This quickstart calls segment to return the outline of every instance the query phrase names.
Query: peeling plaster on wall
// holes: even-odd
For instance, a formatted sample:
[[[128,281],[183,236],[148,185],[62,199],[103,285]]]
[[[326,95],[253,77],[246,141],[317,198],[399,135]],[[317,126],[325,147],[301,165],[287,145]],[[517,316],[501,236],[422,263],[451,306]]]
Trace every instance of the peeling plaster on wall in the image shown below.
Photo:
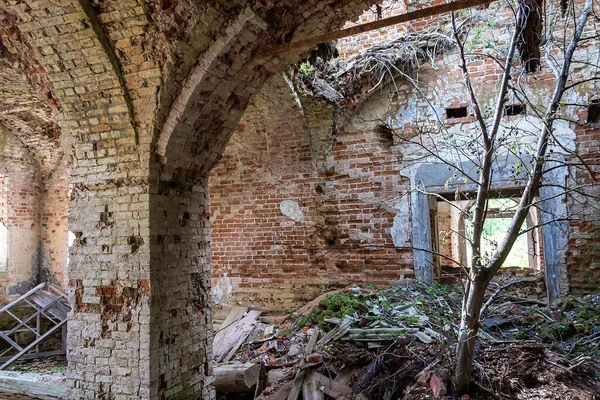
[[[461,82],[461,75],[452,54],[448,54],[438,64],[438,70],[424,68],[418,75],[423,87],[419,91],[405,80],[398,79],[395,86],[389,88],[388,104],[383,103],[378,106],[375,95],[362,105],[352,119],[350,126],[356,125],[368,129],[373,129],[378,123],[374,117],[385,110],[385,120],[401,135],[409,135],[418,133],[420,128],[434,128],[439,120],[448,122],[447,131],[443,134],[433,135],[437,150],[443,158],[465,165],[469,160],[450,147],[464,148],[476,135],[477,124],[469,117],[457,121],[447,120],[444,108],[455,106],[467,106],[471,114],[470,102]],[[511,147],[521,151],[520,157],[527,159],[527,153],[534,153],[542,121],[533,115],[533,111],[529,110],[525,116],[504,117],[501,124],[499,135],[509,137],[504,143],[502,162],[495,167],[497,177],[506,182],[500,185],[523,186],[526,180],[509,182],[516,171],[513,167],[518,160],[507,149]],[[439,159],[430,156],[419,146],[402,143],[399,139],[396,144],[399,156],[408,161],[414,159],[416,164],[408,163],[401,166],[400,173],[409,177],[413,188],[419,186],[422,177],[417,176],[420,165],[430,163],[435,164],[439,163]],[[475,79],[475,90],[486,117],[490,120],[497,97],[498,81],[494,74],[498,74],[494,66],[483,65],[482,69],[491,75],[490,79]],[[576,150],[576,133],[566,120],[556,120],[553,127],[553,135],[558,143],[551,143],[550,152],[556,156]],[[546,74],[539,79],[524,82],[524,87],[530,100],[537,106],[543,108],[552,92],[552,80]],[[409,223],[409,213],[403,214],[397,211],[392,232],[395,246],[404,246],[415,234],[402,229],[402,225]],[[576,88],[565,95],[565,102],[570,103],[588,104],[590,100],[588,93],[580,88]],[[565,107],[564,115],[576,120],[581,118],[574,107]],[[522,101],[513,94],[509,92],[507,104],[516,104]],[[477,169],[470,162],[469,175],[476,178]],[[561,290],[563,294],[568,282],[561,277]],[[443,146],[449,139],[454,141],[453,146]],[[520,130],[517,135],[510,135],[511,131]],[[436,182],[443,188],[444,182]],[[423,95],[427,96],[429,101],[424,100]],[[558,263],[564,265],[564,259]],[[422,243],[428,242],[426,237]],[[364,118],[367,114],[371,118]]]
[[[396,204],[397,213],[396,214],[391,231],[393,242],[396,247],[403,247],[410,246],[411,242],[410,223],[410,206],[409,197],[407,194],[403,194],[400,199]]]
[[[296,222],[302,222],[304,219],[304,215],[299,205],[296,201],[289,200],[285,200],[280,203],[280,209],[282,213],[289,218]]]
[[[7,295],[11,296],[22,295],[24,294],[31,289],[31,282],[29,281],[22,281],[10,286],[7,289]]]
[[[425,100],[405,80],[397,79],[398,89],[389,86],[375,92],[353,112],[346,124],[334,134],[331,121],[336,118],[331,111],[311,99],[301,98],[305,125],[296,121],[288,124],[292,118],[291,108],[282,101],[275,101],[269,110],[269,100],[258,103],[260,110],[249,110],[242,121],[247,131],[253,129],[264,135],[267,151],[255,145],[243,127],[234,134],[233,141],[247,142],[245,148],[254,148],[256,158],[283,152],[287,149],[274,150],[276,144],[310,128],[312,155],[315,167],[325,172],[317,184],[307,189],[299,186],[314,177],[306,165],[289,161],[299,168],[287,170],[290,179],[278,179],[279,170],[262,172],[259,167],[253,169],[254,160],[241,160],[249,154],[235,154],[236,149],[230,146],[219,171],[223,191],[216,196],[222,208],[213,226],[220,236],[213,242],[217,261],[213,265],[219,274],[226,270],[237,279],[243,279],[239,293],[234,289],[234,295],[245,300],[272,302],[276,307],[288,303],[288,299],[303,290],[304,296],[321,276],[328,278],[331,274],[350,279],[361,279],[374,270],[382,280],[394,275],[385,267],[367,265],[374,257],[357,256],[353,269],[336,260],[333,269],[327,269],[305,254],[294,254],[294,250],[325,247],[320,241],[315,244],[312,240],[325,232],[324,239],[332,244],[362,244],[379,235],[399,246],[403,243],[411,244],[409,198],[392,208],[390,225],[374,228],[363,222],[373,217],[360,214],[364,207],[375,200],[367,191],[378,193],[378,188],[368,187],[381,172],[373,168],[379,161],[393,163],[392,169],[423,157],[423,153],[398,141],[384,149],[373,140],[375,127],[386,121],[395,124],[399,134],[411,134],[402,130],[437,121]],[[436,60],[437,70],[423,63],[418,73],[419,80],[424,83],[424,93],[429,96],[439,118],[446,119],[445,107],[469,104],[455,54],[449,53],[440,60]],[[487,119],[492,112],[498,89],[499,70],[492,60],[472,63],[476,89]],[[549,94],[550,73],[544,71],[523,81],[526,89],[535,93],[531,98],[537,105],[543,105]],[[278,205],[284,199],[300,199],[306,216],[303,224],[282,218]],[[450,134],[463,136],[463,143],[476,127],[468,117],[458,123],[450,121]],[[517,116],[505,119],[503,132],[515,126],[531,128],[538,121]],[[573,131],[566,126],[558,126],[557,132],[566,142],[573,141]],[[316,187],[321,194],[315,201],[323,203],[315,211],[314,204],[300,196],[313,194]],[[394,256],[407,262],[408,268],[412,269],[412,254],[407,251]],[[303,275],[308,270],[326,271],[323,275],[308,281]],[[299,229],[311,229],[311,222],[317,226],[317,234],[304,238]],[[232,166],[235,156],[246,173],[238,177]],[[352,220],[349,228],[336,220],[345,212]],[[407,181],[403,178],[403,185],[394,185],[395,195],[407,189]],[[413,181],[418,181],[416,168],[404,168]],[[324,226],[314,215],[328,212]],[[399,268],[391,258],[376,261]],[[511,170],[505,166],[501,167],[502,177],[510,176]],[[443,137],[437,136],[431,140],[436,144],[445,142]],[[520,101],[510,92],[509,105]],[[530,144],[532,138],[524,138],[519,144]],[[262,183],[284,185],[274,188],[266,187]],[[237,190],[244,193],[231,201]],[[430,173],[447,177],[433,169]],[[470,164],[471,172],[476,173],[476,168]],[[232,181],[246,184],[233,186]],[[289,101],[295,107],[296,98]],[[262,112],[257,119],[256,111]],[[273,235],[264,234],[273,231]]]
[[[281,74],[285,82],[286,82],[290,89],[299,108],[301,115],[305,116],[304,115],[304,111],[302,103],[300,97],[295,88],[293,83],[285,72],[282,72]]]
[[[358,107],[346,124],[345,129],[351,131],[369,130],[375,128],[383,122],[387,122],[390,123],[389,112],[390,114],[390,97],[393,89],[385,87],[377,90],[369,96],[369,98]]]
[[[510,158],[508,149],[513,144],[522,150],[524,158],[535,151],[542,124],[540,118],[529,115],[524,116],[508,117],[503,118],[500,126],[498,136],[507,138],[503,145],[503,149],[499,150],[498,155]],[[460,155],[455,149],[460,148],[464,149],[474,139],[477,123],[471,122],[451,125],[447,130],[446,134],[439,139],[450,138],[448,142],[438,142],[437,153],[441,158],[456,163],[464,163],[470,161],[465,157]],[[559,143],[553,141],[549,147],[550,153],[565,154],[570,151],[575,151],[575,141],[576,135],[569,125],[568,121],[562,120],[556,120],[553,125],[554,136]],[[430,163],[440,163],[439,157],[434,156],[420,157],[421,162],[409,164],[401,169],[401,173],[414,178],[415,171],[421,164]],[[419,145],[406,144],[402,149],[403,154],[411,155],[418,154],[422,151]],[[516,133],[511,135],[512,130]],[[480,149],[481,145],[476,147]]]
[[[219,305],[223,305],[228,304],[234,289],[232,279],[228,277],[228,273],[223,273],[222,277],[218,279],[213,279],[212,292],[212,298],[215,303]]]
[[[418,110],[416,102],[410,101],[404,106],[400,106],[393,117],[388,115],[388,122],[392,127],[396,128],[405,129],[412,125],[413,121],[417,120],[417,114]]]
[[[507,136],[512,129],[519,129],[519,137],[509,140],[509,143],[515,142],[521,144],[527,144],[533,147],[535,150],[542,126],[542,120],[534,116],[525,116],[521,117],[505,118],[502,122],[499,131],[499,136]],[[549,150],[554,153],[567,154],[576,150],[575,142],[576,134],[571,128],[569,122],[564,120],[555,120],[553,124],[553,135],[560,143],[550,142]]]

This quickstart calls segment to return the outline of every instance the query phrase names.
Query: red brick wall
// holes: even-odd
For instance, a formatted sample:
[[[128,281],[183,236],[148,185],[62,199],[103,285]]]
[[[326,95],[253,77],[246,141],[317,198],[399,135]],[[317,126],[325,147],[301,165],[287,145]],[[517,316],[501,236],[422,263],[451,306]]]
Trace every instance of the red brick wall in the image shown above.
[[[594,197],[575,196],[568,202],[569,206],[581,219],[570,222],[570,236],[568,258],[570,285],[574,293],[579,294],[591,292],[599,290],[600,276],[600,211],[597,207],[600,203],[600,189],[597,184],[597,180],[600,180],[600,129],[584,125],[577,128],[577,149],[580,156],[588,164],[589,168],[595,175],[595,181],[588,171],[578,170],[575,178],[583,185],[597,185],[582,189],[588,194]],[[579,113],[580,120],[584,121],[587,117],[587,111],[583,108]],[[596,98],[600,100],[600,93],[596,93]]]
[[[40,231],[42,251],[41,250],[40,270],[42,278],[57,284],[66,290],[68,283],[67,270],[66,266],[68,251],[68,214],[69,190],[67,168],[63,159],[51,176],[45,178],[42,195],[41,214],[41,224]]]
[[[41,190],[41,183],[36,164],[30,154],[15,137],[0,127],[0,174],[4,176],[3,198],[0,202],[2,220],[8,228],[8,264],[5,271],[0,272],[0,302],[5,302],[8,295],[22,294],[34,283],[37,277],[39,261],[39,209]]]
[[[339,40],[337,44],[341,59],[348,59],[355,55],[376,45],[384,43],[391,40],[397,39],[407,34],[423,32],[432,27],[437,25],[439,19],[446,19],[437,15],[432,17],[423,18],[406,23],[392,25],[382,28],[366,32]],[[413,1],[384,1],[381,5],[381,18],[385,19],[419,9],[443,3],[441,0],[434,0],[428,1],[417,0]],[[376,7],[371,7],[371,9],[360,16],[358,20],[349,22],[343,27],[347,28],[364,24],[378,20],[378,16]]]
[[[233,283],[233,301],[285,308],[290,308],[311,299],[321,292],[353,283],[386,285],[405,274],[411,274],[410,254],[393,248],[389,231],[395,214],[390,203],[402,183],[394,165],[391,150],[372,132],[355,131],[341,132],[337,135],[326,167],[318,168],[313,160],[307,127],[289,88],[278,78],[267,86],[244,116],[219,165],[213,170],[210,181],[212,224],[212,258],[214,284],[226,273]],[[304,215],[304,220],[297,222],[283,215],[279,207],[283,200],[297,201]]]
[[[395,212],[392,202],[386,203],[408,187],[398,171],[428,154],[424,149],[396,141],[391,148],[376,130],[377,118],[389,117],[398,132],[413,137],[421,128],[437,122],[429,105],[408,82],[397,80],[396,85],[379,91],[356,112],[355,120],[361,122],[349,125],[335,136],[331,150],[325,158],[314,146],[328,147],[322,137],[316,138],[315,133],[331,130],[331,109],[317,110],[305,99],[303,115],[289,88],[280,80],[270,82],[247,111],[221,161],[212,173],[210,183],[212,222],[213,284],[225,291],[231,284],[232,295],[227,301],[288,308],[310,299],[320,292],[351,283],[387,284],[403,275],[412,275],[411,251],[392,248],[390,232]],[[570,223],[569,268],[570,289],[575,292],[595,290],[600,279],[599,213],[593,208],[577,203],[570,208],[580,215],[587,214],[585,223]],[[470,104],[454,54],[438,57],[435,70],[422,63],[419,74],[423,92],[445,120],[444,107]],[[404,31],[420,31],[432,25],[425,20],[360,35],[340,41],[341,57],[348,57],[368,46],[396,38]],[[477,93],[484,108],[493,104],[501,70],[492,60],[471,59],[468,68],[473,77]],[[535,94],[534,103],[543,105],[553,86],[553,75],[548,67],[523,82],[527,91]],[[575,143],[586,159],[599,162],[599,131],[579,127]],[[299,203],[304,215],[304,221],[296,222],[282,215],[278,205],[285,200],[293,200]],[[497,16],[496,40],[504,40],[500,18],[506,14],[494,4],[488,12]],[[466,133],[474,119],[470,116],[450,122],[449,126]],[[583,88],[570,95],[590,102],[598,93]],[[423,138],[426,146],[444,142],[444,137],[434,133]],[[592,182],[587,172],[578,171],[578,180]],[[405,11],[398,5],[384,12],[397,14]],[[482,51],[486,41],[482,38],[472,51]],[[367,13],[360,22],[374,19],[374,14]],[[579,110],[579,120],[585,119],[584,111]],[[571,118],[572,108],[563,110]],[[222,280],[224,272],[230,280]]]
[[[38,162],[23,145],[21,141],[6,130],[0,129],[0,220],[8,227],[8,264],[5,271],[0,271],[0,302],[6,301],[7,296],[21,294],[38,282],[50,281],[58,284],[66,289],[66,276],[68,213],[68,182],[66,168],[63,161],[51,176],[42,176]]]

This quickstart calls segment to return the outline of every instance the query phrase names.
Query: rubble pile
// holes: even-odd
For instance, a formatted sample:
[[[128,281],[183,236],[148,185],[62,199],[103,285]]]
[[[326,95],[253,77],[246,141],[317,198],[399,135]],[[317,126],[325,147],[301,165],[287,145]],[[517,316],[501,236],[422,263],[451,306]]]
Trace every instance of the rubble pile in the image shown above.
[[[362,400],[459,398],[452,395],[453,356],[455,351],[463,290],[459,285],[425,284],[404,280],[384,290],[350,287],[321,296],[289,316],[278,326],[261,323],[260,311],[239,307],[233,309],[215,337],[215,386],[221,399],[313,399],[358,399]],[[600,390],[600,296],[589,296],[582,299],[566,298],[550,306],[546,305],[540,276],[509,276],[505,275],[492,284],[483,310],[474,365],[474,391],[461,399],[533,399],[562,398],[596,399]]]

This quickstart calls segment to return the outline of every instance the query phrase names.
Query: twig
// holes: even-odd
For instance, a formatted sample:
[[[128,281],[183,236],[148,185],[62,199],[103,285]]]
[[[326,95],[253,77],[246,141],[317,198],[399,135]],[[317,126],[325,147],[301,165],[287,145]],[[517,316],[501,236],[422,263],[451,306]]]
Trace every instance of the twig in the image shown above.
[[[482,306],[480,315],[484,315],[488,307],[498,296],[502,291],[512,286],[523,283],[534,283],[536,278],[522,278],[524,279],[514,280],[508,283],[499,287],[490,297],[486,303]]]

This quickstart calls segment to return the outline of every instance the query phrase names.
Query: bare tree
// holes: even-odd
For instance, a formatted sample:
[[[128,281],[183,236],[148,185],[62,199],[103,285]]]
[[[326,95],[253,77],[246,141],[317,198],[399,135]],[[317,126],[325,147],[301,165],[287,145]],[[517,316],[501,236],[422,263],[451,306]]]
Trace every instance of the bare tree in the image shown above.
[[[580,107],[584,104],[571,104],[564,100],[564,94],[581,85],[588,85],[600,80],[600,58],[592,62],[575,58],[576,51],[586,46],[593,48],[600,40],[596,26],[600,19],[594,12],[594,0],[562,0],[558,9],[551,1],[519,0],[516,4],[507,0],[506,5],[511,14],[512,23],[506,23],[510,31],[508,40],[499,40],[492,44],[494,52],[474,54],[467,47],[470,30],[480,21],[477,17],[455,18],[453,13],[450,33],[434,28],[427,32],[413,32],[400,40],[373,47],[342,67],[324,71],[331,76],[353,76],[348,82],[331,79],[332,85],[313,85],[314,92],[325,87],[336,96],[319,95],[335,105],[345,86],[350,94],[355,95],[366,88],[352,83],[366,77],[370,83],[369,92],[388,83],[391,90],[398,90],[397,77],[412,87],[414,93],[430,107],[433,121],[422,123],[412,121],[413,134],[398,133],[389,121],[381,121],[383,128],[394,135],[394,141],[421,150],[420,154],[409,159],[410,150],[403,149],[402,165],[418,164],[432,158],[452,171],[470,187],[469,194],[476,188],[468,211],[463,207],[458,211],[470,217],[473,231],[467,236],[457,231],[471,248],[470,261],[452,260],[465,271],[466,279],[456,354],[455,385],[457,393],[467,393],[472,380],[473,358],[482,307],[488,286],[505,262],[518,237],[540,226],[523,226],[529,211],[541,208],[541,203],[551,198],[539,196],[543,186],[556,185],[553,196],[569,195],[574,202],[579,197],[590,197],[587,184],[578,181],[576,174],[569,170],[571,183],[549,183],[543,179],[556,168],[567,167],[586,171],[593,179],[597,173],[587,160],[563,143],[556,133],[558,122],[564,122],[566,115],[561,109],[572,105]],[[426,92],[434,92],[434,97],[441,98],[433,84],[419,80],[418,60],[425,60],[435,69],[435,57],[449,49],[452,40],[458,49],[458,58],[464,84],[474,116],[473,129],[457,140],[457,131],[451,131]],[[484,228],[489,210],[489,200],[494,197],[494,163],[507,153],[518,160],[515,169],[523,181],[517,205],[505,235],[491,253],[484,246]],[[490,111],[479,98],[469,71],[469,64],[474,56],[492,60],[502,71],[497,95]],[[529,131],[521,127],[506,129],[502,122],[510,96],[526,103],[540,125]],[[523,83],[529,79],[529,74],[542,66],[554,74],[552,93],[544,104],[531,100]],[[449,202],[454,208],[458,205],[419,186],[411,189]],[[557,214],[541,224],[551,224],[574,216]],[[587,78],[572,73],[575,66],[593,71]],[[476,167],[477,174],[469,173],[458,160],[467,160]],[[416,251],[427,252],[437,257],[449,258],[435,249],[412,248]],[[561,148],[570,160],[552,157],[553,148]],[[535,138],[527,150],[522,152],[524,144],[520,142],[525,135]],[[490,25],[482,29],[493,38],[496,33]],[[597,207],[597,198],[585,206]],[[517,68],[518,54],[523,68]],[[581,122],[567,121],[573,125]]]
[[[422,87],[435,91],[430,84],[422,82],[390,63],[385,63],[385,68],[409,82],[415,91],[431,108],[436,125],[413,123],[416,133],[408,137],[394,130],[391,124],[381,121],[402,145],[411,145],[421,150],[421,156],[402,162],[417,164],[431,158],[446,166],[472,187],[476,187],[475,196],[467,211],[437,194],[418,187],[411,189],[447,202],[465,215],[469,215],[472,226],[472,233],[467,237],[459,232],[454,232],[467,242],[471,250],[470,261],[453,260],[466,274],[466,280],[456,354],[455,387],[458,393],[468,392],[472,377],[474,352],[482,307],[488,286],[508,257],[518,237],[539,226],[523,227],[528,214],[533,207],[539,209],[542,202],[550,199],[540,197],[540,188],[544,185],[558,185],[558,196],[570,195],[573,200],[578,196],[590,199],[589,207],[596,207],[597,200],[586,190],[588,185],[579,182],[574,173],[571,177],[574,184],[544,183],[544,177],[554,169],[565,166],[585,170],[595,179],[594,167],[574,150],[568,149],[555,134],[556,122],[565,118],[560,112],[561,107],[572,105],[563,101],[563,95],[577,86],[600,80],[600,59],[593,63],[573,59],[578,47],[600,39],[594,25],[587,33],[586,27],[592,14],[596,24],[598,18],[593,12],[593,0],[585,0],[584,4],[562,2],[560,10],[544,10],[543,5],[535,1],[523,0],[514,8],[507,2],[515,17],[510,39],[503,61],[493,54],[485,54],[501,67],[502,71],[498,93],[490,117],[484,111],[469,73],[469,54],[465,44],[470,24],[458,24],[453,14],[452,19],[452,35],[458,50],[460,67],[475,120],[476,130],[456,142],[456,131],[451,133]],[[490,254],[484,251],[484,227],[489,211],[488,200],[494,197],[494,163],[507,152],[518,158],[518,174],[527,178],[508,228],[503,238]],[[541,125],[536,132],[527,132],[521,127],[507,133],[501,126],[510,92],[529,106]],[[525,75],[536,70],[542,63],[554,72],[554,88],[546,104],[541,108],[529,98],[521,83]],[[518,142],[524,134],[536,137],[537,144],[528,151],[515,150],[512,145],[522,149]],[[593,71],[589,78],[572,79],[573,64],[583,65]],[[551,157],[552,147],[559,147],[575,161],[571,162]],[[477,177],[466,171],[456,159],[470,160],[479,171]],[[579,218],[574,215],[558,215],[544,224]],[[435,257],[449,257],[437,251],[420,248],[413,249],[423,252],[428,252]],[[515,67],[518,52],[523,66],[519,72]],[[542,13],[546,20],[546,32],[542,35]],[[538,51],[542,44],[545,50],[545,57]],[[575,125],[579,121],[568,121]]]
[[[487,288],[492,278],[497,274],[510,252],[520,232],[529,210],[535,203],[544,172],[549,144],[552,138],[553,127],[569,77],[575,51],[582,39],[587,20],[592,11],[592,0],[586,0],[578,16],[575,16],[575,6],[571,4],[574,24],[571,37],[565,50],[562,62],[557,72],[554,90],[542,119],[542,125],[529,173],[529,177],[521,195],[521,199],[503,239],[492,256],[488,258],[482,255],[482,236],[492,180],[493,161],[498,151],[499,129],[512,77],[514,59],[518,46],[522,46],[523,34],[532,13],[542,12],[530,4],[522,3],[516,12],[515,24],[504,66],[500,87],[492,120],[488,127],[469,77],[463,42],[454,23],[454,31],[460,54],[462,71],[482,137],[483,155],[481,159],[478,186],[472,218],[473,233],[470,242],[472,255],[463,302],[456,357],[455,383],[458,393],[467,393],[472,377],[472,367],[475,344],[480,321],[480,313]]]

